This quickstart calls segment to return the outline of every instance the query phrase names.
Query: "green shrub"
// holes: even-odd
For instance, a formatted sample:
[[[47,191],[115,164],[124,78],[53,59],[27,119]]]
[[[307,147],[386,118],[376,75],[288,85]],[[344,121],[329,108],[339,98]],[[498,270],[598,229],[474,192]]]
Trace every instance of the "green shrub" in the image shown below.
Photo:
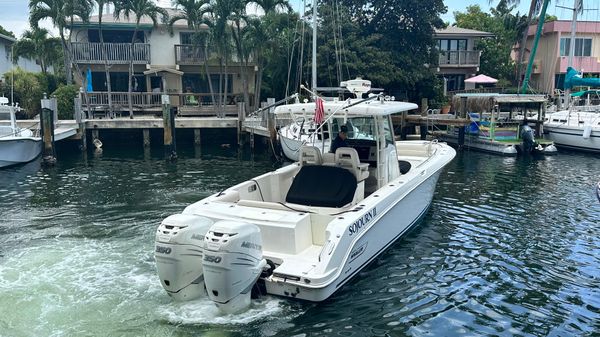
[[[41,101],[45,89],[40,82],[38,76],[33,73],[27,72],[19,68],[14,70],[14,99],[25,111],[25,116],[30,118],[40,113],[41,105]],[[5,83],[3,85],[2,92],[6,97],[10,97],[10,93],[13,73],[10,71],[4,74]]]
[[[74,111],[74,99],[78,94],[78,87],[74,85],[61,85],[53,92],[51,96],[55,96],[57,100],[58,116],[59,119],[74,119],[73,115]]]

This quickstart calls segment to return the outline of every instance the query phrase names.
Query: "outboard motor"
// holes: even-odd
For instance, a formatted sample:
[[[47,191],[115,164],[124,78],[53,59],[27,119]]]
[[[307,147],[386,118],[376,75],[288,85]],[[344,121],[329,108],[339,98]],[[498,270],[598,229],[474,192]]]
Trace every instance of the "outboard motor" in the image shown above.
[[[172,298],[178,301],[192,300],[206,295],[202,265],[202,249],[204,245],[204,238],[207,231],[214,223],[210,218],[188,214],[176,214],[165,218],[157,230],[155,240],[155,257],[158,273],[162,286]]]
[[[220,311],[227,313],[233,313],[241,311],[249,307],[251,299],[251,290],[266,264],[262,254],[262,239],[260,230],[256,225],[224,220],[216,223],[211,227],[205,237],[204,256],[202,265],[208,297],[216,304]]]
[[[536,148],[536,144],[534,136],[534,132],[529,125],[523,125],[521,129],[521,137],[523,141],[523,151],[526,153],[530,153]]]

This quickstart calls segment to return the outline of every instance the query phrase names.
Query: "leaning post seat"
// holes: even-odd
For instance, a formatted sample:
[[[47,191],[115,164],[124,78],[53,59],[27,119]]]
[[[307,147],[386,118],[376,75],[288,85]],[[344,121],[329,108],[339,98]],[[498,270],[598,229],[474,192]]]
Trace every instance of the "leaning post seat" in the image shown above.
[[[286,197],[286,202],[309,206],[320,207],[342,207],[352,202],[357,188],[357,179],[351,172],[343,168],[331,166],[323,166],[309,165],[307,166],[302,166],[293,181]]]
[[[317,147],[313,146],[305,146],[300,147],[299,159],[300,165],[323,165],[323,160],[321,155],[321,151]]]
[[[351,171],[359,182],[364,180],[368,177],[369,173],[368,169],[369,165],[368,163],[361,163],[360,158],[355,148],[349,147],[341,147],[336,150],[335,155],[335,164],[340,167],[344,168]]]

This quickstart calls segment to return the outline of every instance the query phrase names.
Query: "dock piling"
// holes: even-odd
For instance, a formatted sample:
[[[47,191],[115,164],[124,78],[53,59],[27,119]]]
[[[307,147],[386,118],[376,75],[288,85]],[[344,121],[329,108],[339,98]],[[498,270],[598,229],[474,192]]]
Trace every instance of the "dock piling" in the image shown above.
[[[194,145],[196,146],[200,146],[201,144],[201,129],[194,129]]]
[[[422,98],[421,101],[421,115],[425,118],[427,118],[428,103],[428,99],[426,98]],[[427,129],[427,125],[419,124],[420,130],[420,139],[422,140],[426,140],[428,130]]]
[[[465,126],[460,126],[458,132],[458,147],[461,148],[464,146],[465,138]],[[461,106],[460,117],[464,119],[466,118],[467,114],[467,97],[461,97]]]
[[[150,137],[150,130],[148,129],[144,129],[142,130],[143,136],[143,144],[144,148],[149,148],[151,144]]]
[[[164,138],[164,142],[165,158],[173,161],[177,159],[176,147],[175,136],[175,112],[176,108],[171,108],[170,105],[169,95],[162,95],[163,121]]]
[[[43,153],[42,153],[44,165],[54,165],[56,162],[56,155],[54,145],[54,117],[57,104],[56,98],[48,99],[44,93],[44,99],[41,100],[41,104],[42,110],[40,118],[40,122],[43,145]]]
[[[74,118],[78,127],[77,131],[80,137],[81,144],[79,148],[83,151],[87,151],[87,142],[85,122],[85,117],[83,113],[81,95],[74,98]]]

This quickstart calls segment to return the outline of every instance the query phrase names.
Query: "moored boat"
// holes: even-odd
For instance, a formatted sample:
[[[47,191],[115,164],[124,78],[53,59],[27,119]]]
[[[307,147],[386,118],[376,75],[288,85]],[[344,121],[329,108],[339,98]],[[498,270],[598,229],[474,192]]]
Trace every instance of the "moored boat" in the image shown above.
[[[15,113],[16,107],[8,105],[8,99],[4,97],[0,97],[0,120],[6,120],[10,121],[10,125],[0,125],[0,168],[4,167],[28,162],[33,160],[40,155],[42,148],[42,143],[41,138],[34,135],[33,131],[25,128],[21,128],[17,126]]]
[[[444,167],[456,156],[453,148],[436,141],[394,141],[391,114],[416,108],[415,104],[387,101],[379,97],[369,100],[325,102],[324,107],[338,124],[352,125],[353,135],[347,139],[348,146],[337,149],[335,153],[323,152],[315,146],[302,146],[299,151],[299,161],[238,184],[190,205],[181,213],[166,218],[156,231],[155,255],[160,282],[167,292],[175,300],[188,300],[207,295],[223,312],[241,311],[250,304],[250,295],[253,288],[265,293],[312,301],[322,301],[328,298],[392,244],[414,227],[425,214],[432,200],[436,184]],[[277,112],[297,113],[314,107],[314,103],[299,103],[277,107]]]

